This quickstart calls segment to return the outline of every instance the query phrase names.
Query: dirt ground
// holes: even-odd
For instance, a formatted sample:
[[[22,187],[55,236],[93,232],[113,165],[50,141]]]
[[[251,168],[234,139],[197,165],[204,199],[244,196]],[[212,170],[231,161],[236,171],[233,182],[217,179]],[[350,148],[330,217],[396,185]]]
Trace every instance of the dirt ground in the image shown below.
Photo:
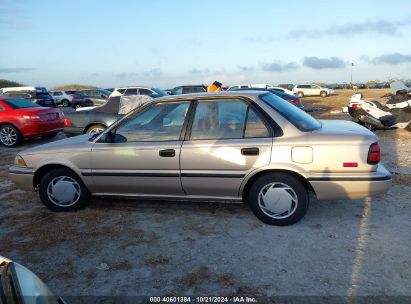
[[[37,194],[18,190],[7,178],[7,171],[17,151],[46,142],[42,140],[32,141],[21,147],[9,149],[0,147],[0,254],[24,265],[40,276],[55,293],[64,296],[158,296],[169,295],[228,296],[232,295],[269,296],[411,296],[411,198],[411,133],[403,130],[377,131],[381,143],[383,163],[394,174],[394,183],[388,193],[369,199],[349,201],[319,201],[313,196],[306,217],[297,224],[287,227],[274,227],[262,224],[244,204],[233,204],[158,202],[93,198],[86,209],[72,213],[53,213],[42,205]],[[305,107],[323,108],[312,115],[322,118],[350,119],[347,114],[337,113],[347,103],[352,91],[336,91],[340,95],[323,98],[304,98]],[[365,90],[365,98],[383,95],[383,90]],[[80,300],[71,298],[74,303]]]

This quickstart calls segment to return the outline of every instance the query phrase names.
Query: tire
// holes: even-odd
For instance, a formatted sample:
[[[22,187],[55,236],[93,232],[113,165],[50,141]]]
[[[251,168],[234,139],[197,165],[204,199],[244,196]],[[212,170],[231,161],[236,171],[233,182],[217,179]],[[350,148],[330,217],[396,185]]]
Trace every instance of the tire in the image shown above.
[[[70,106],[70,102],[69,101],[65,99],[65,100],[62,101],[62,106],[65,107],[69,107]]]
[[[51,210],[56,212],[77,210],[83,208],[87,203],[90,193],[81,180],[75,173],[68,169],[62,168],[56,168],[58,169],[53,169],[49,172],[41,179],[39,187],[39,193],[41,201]]]
[[[299,221],[306,214],[309,204],[309,199],[308,192],[304,184],[294,177],[290,175],[282,173],[271,173],[259,177],[253,184],[250,189],[248,203],[255,216],[265,223],[270,225],[281,226],[291,225]],[[273,198],[278,198],[274,202]],[[271,202],[271,206],[267,205]]]
[[[320,94],[321,97],[327,97],[328,95],[329,94],[325,91],[321,91]]]
[[[58,133],[50,133],[52,134],[48,134],[41,136],[43,139],[51,139],[57,136]]]
[[[300,91],[300,92],[297,93],[297,95],[301,98],[305,97],[304,96],[304,93]]]
[[[74,107],[74,109],[77,109],[82,107],[82,105],[80,104],[75,104]]]
[[[23,141],[23,137],[18,129],[14,126],[10,124],[7,124],[0,126],[0,141],[4,146],[9,147],[14,147],[18,145]]]
[[[87,134],[90,134],[102,132],[107,128],[104,125],[100,124],[97,124],[90,126],[86,131]]]

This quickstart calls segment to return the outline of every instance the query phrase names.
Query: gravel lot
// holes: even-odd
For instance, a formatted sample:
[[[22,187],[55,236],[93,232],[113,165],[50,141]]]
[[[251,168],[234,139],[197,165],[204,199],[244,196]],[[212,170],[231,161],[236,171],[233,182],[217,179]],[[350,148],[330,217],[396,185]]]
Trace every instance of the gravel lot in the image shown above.
[[[262,224],[244,204],[154,202],[93,198],[86,209],[73,213],[53,213],[42,205],[37,194],[18,190],[7,178],[7,171],[17,151],[46,142],[42,140],[31,141],[22,147],[8,149],[0,146],[0,254],[24,265],[36,273],[58,294],[63,296],[82,295],[140,295],[151,296],[174,295],[179,296],[192,295],[306,296],[411,296],[411,210],[410,206],[411,178],[411,133],[403,130],[379,131],[383,153],[383,162],[394,174],[394,183],[388,194],[365,200],[319,202],[313,196],[307,216],[297,224],[287,227],[274,227]]]

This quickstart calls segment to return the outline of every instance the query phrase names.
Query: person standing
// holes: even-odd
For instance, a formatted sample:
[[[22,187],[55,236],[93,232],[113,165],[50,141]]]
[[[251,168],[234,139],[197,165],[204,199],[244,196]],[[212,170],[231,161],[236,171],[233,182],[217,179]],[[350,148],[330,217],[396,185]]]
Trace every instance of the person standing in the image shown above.
[[[212,85],[208,86],[207,91],[208,92],[218,92],[222,91],[222,83],[218,82],[219,81],[214,81]]]

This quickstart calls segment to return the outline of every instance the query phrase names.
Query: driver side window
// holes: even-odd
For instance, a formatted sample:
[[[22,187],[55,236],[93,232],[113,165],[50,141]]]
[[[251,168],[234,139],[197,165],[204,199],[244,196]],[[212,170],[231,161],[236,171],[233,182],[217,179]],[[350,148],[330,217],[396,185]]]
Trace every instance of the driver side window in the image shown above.
[[[130,119],[117,129],[116,133],[124,137],[127,142],[137,142],[142,141],[147,142],[170,141],[175,141],[179,140],[183,125],[191,102],[187,101],[185,102],[174,102],[153,104],[146,109]]]

